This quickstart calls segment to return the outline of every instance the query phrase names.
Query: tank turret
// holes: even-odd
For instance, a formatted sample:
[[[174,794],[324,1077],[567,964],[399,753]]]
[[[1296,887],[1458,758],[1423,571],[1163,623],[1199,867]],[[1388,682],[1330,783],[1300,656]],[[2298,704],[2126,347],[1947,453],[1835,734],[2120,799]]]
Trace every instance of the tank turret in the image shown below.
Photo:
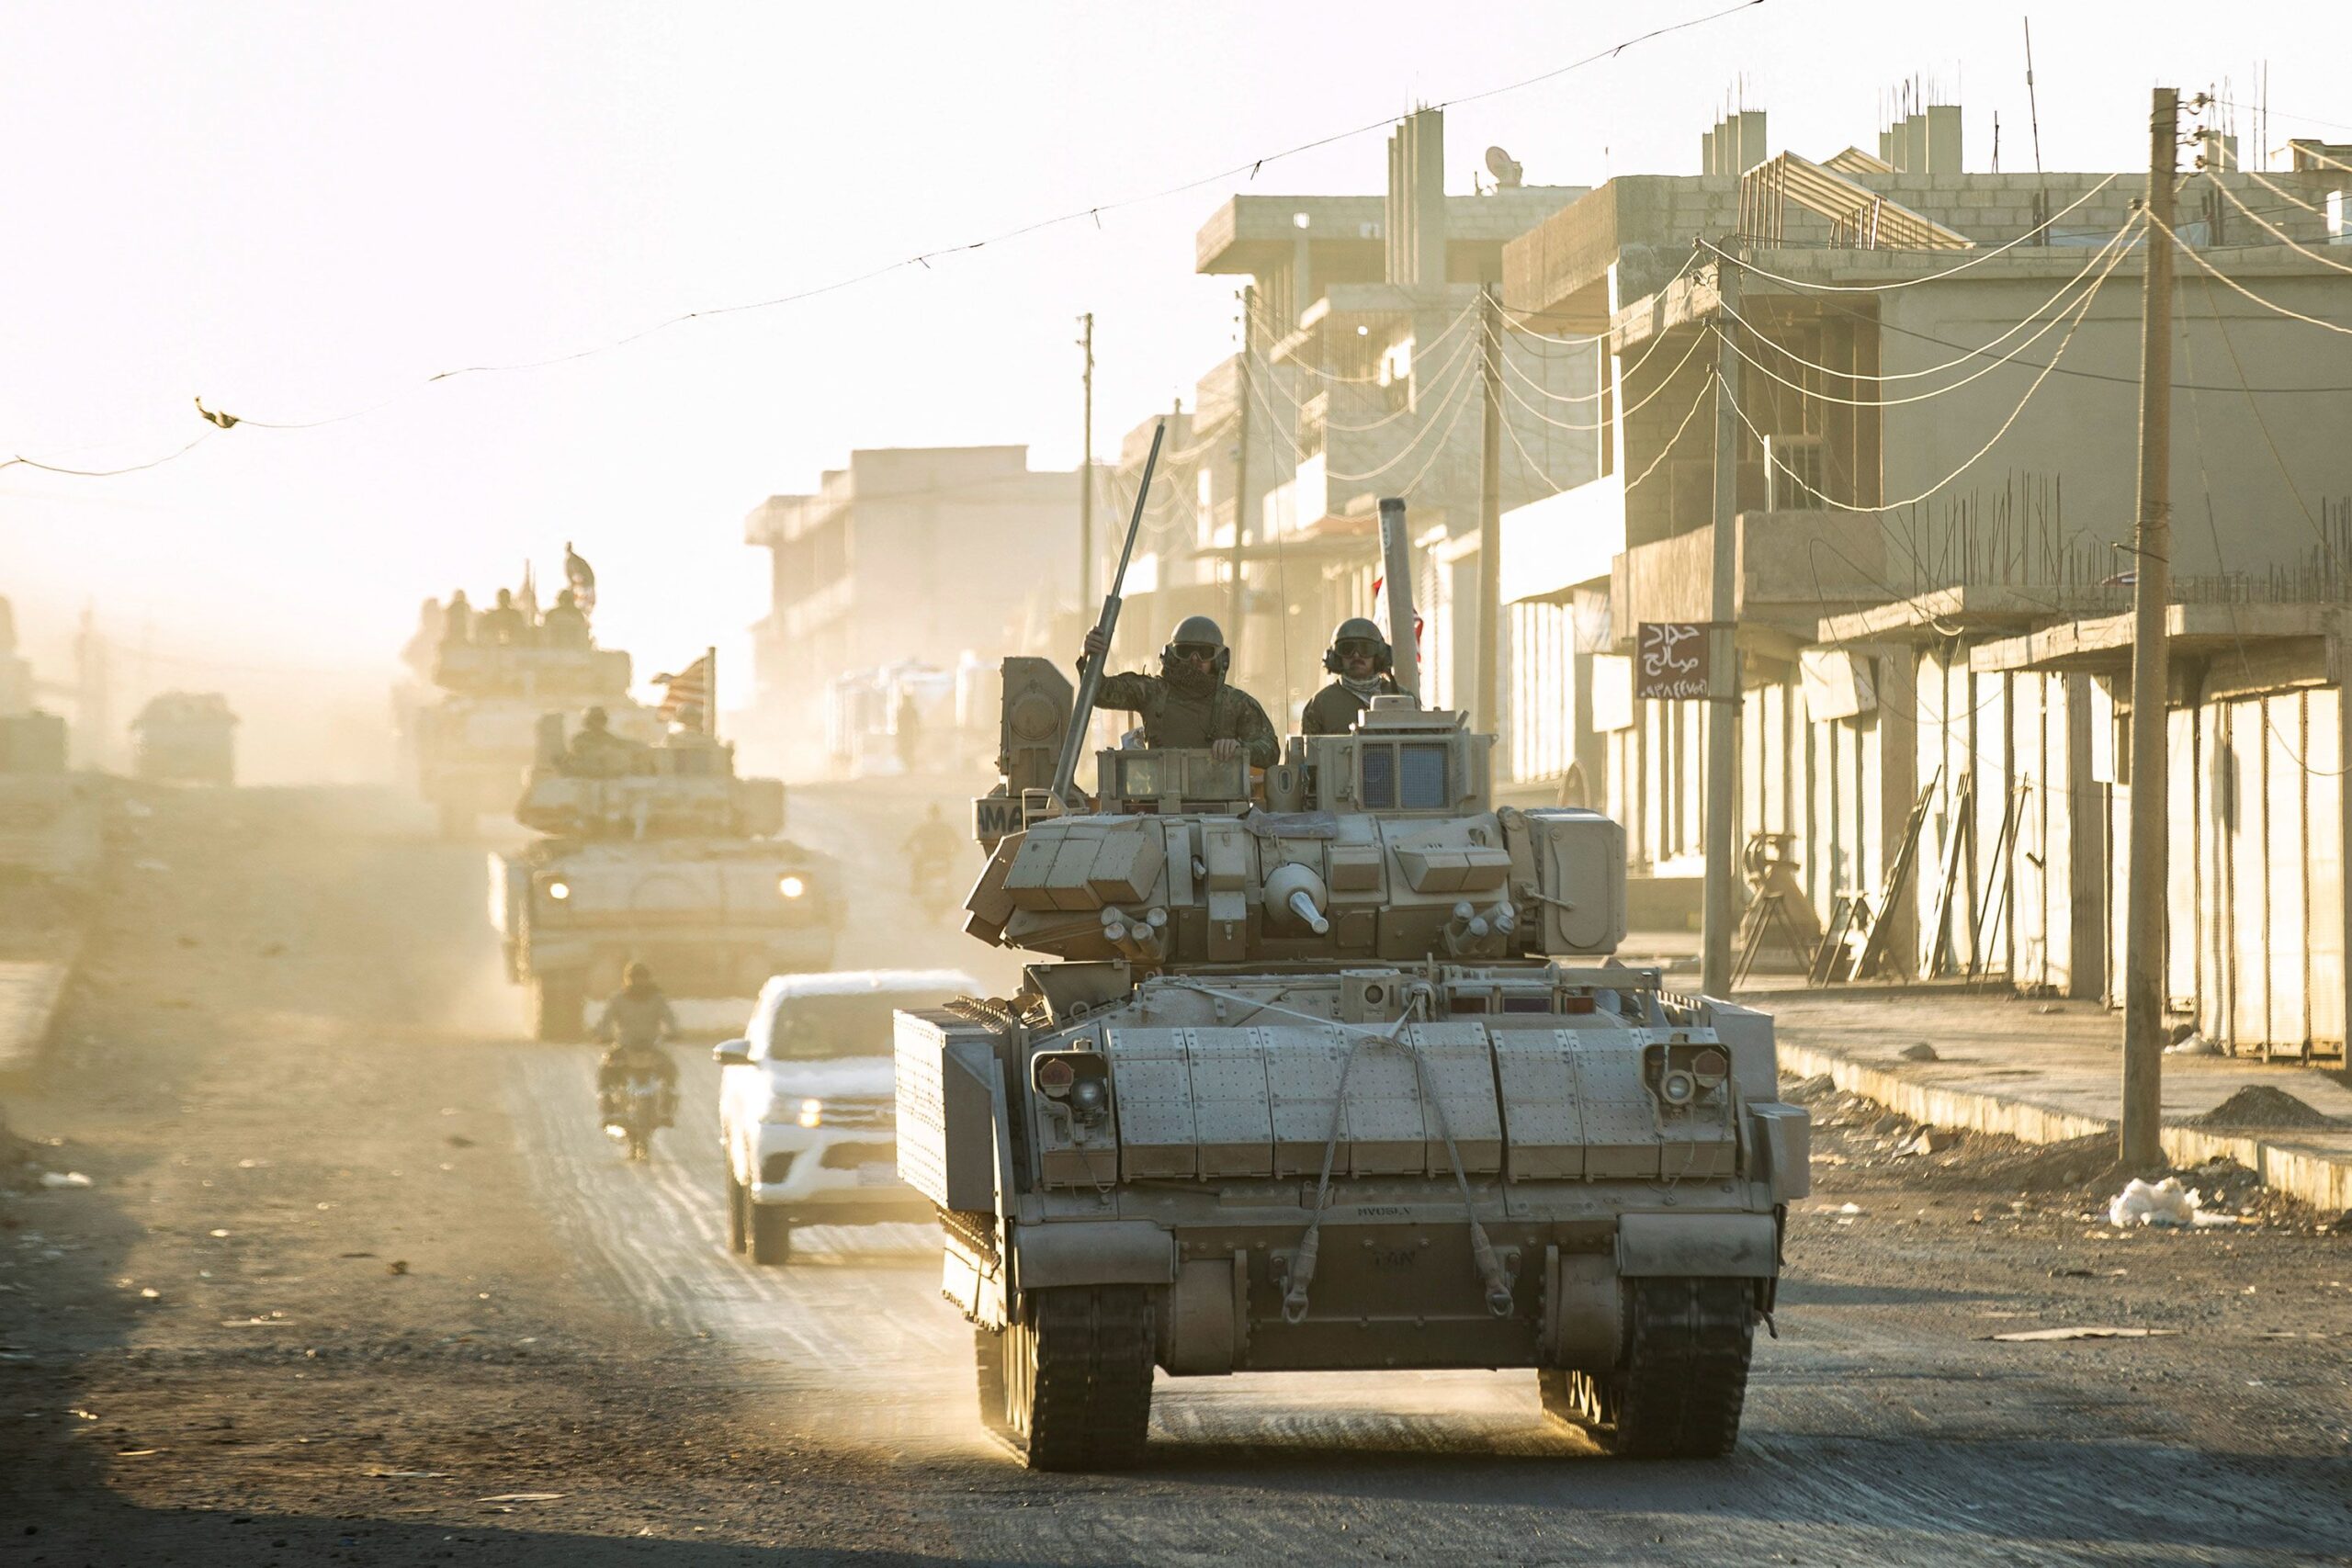
[[[780,780],[740,777],[735,772],[734,747],[707,736],[681,732],[653,745],[613,744],[613,761],[594,771],[567,763],[563,735],[566,715],[550,713],[540,719],[539,759],[530,770],[514,814],[521,824],[544,834],[580,839],[645,839],[702,836],[767,839],[782,831],[785,817],[785,787]]]
[[[1624,933],[1624,835],[1617,823],[1587,809],[1492,807],[1486,737],[1468,730],[1459,713],[1421,709],[1408,696],[1380,696],[1352,734],[1291,738],[1286,761],[1268,771],[1258,799],[1241,758],[1219,762],[1204,750],[1105,750],[1096,758],[1101,794],[1091,810],[1064,809],[1045,789],[1023,792],[1023,827],[1001,838],[969,899],[967,931],[982,940],[1072,960],[1125,959],[1139,970],[1255,962],[1589,957],[1611,953]],[[1026,671],[1008,670],[1007,686],[1035,695]]]

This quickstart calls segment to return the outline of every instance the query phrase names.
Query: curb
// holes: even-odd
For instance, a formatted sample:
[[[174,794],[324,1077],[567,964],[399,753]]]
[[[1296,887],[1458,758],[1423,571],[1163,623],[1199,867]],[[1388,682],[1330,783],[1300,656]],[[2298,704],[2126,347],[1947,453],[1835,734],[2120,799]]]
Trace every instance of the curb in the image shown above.
[[[73,969],[72,962],[51,961],[0,962],[0,1080],[17,1078],[33,1069],[49,1037]]]
[[[1863,1096],[1922,1123],[2005,1135],[2036,1145],[2117,1134],[2115,1121],[2059,1111],[1979,1091],[1922,1084],[1837,1053],[1782,1041],[1778,1051],[1784,1069],[1807,1077],[1826,1074],[1839,1089]],[[2324,1213],[2352,1210],[2352,1159],[2254,1137],[2214,1134],[2181,1126],[2165,1126],[2161,1134],[2164,1151],[2177,1164],[2189,1167],[2217,1157],[2233,1159],[2253,1170],[2265,1185],[2295,1197]]]

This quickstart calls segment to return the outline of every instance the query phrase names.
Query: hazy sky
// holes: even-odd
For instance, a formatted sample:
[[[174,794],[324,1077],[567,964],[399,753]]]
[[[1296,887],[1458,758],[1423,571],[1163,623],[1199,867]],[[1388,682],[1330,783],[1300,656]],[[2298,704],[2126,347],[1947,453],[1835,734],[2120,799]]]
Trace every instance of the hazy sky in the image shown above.
[[[1265,168],[1259,175],[955,256],[805,303],[699,322],[566,366],[423,385],[433,371],[589,348],[680,311],[780,295],[1066,211],[1150,192],[1428,102],[1495,87],[1717,5],[148,5],[0,8],[0,135],[13,151],[0,272],[0,449],[96,468],[152,457],[202,432],[190,400],[277,423],[389,406],[312,431],[236,430],[153,472],[106,480],[0,470],[0,581],[37,639],[55,634],[89,595],[125,637],[151,621],[158,650],[268,664],[387,667],[423,595],[511,579],[527,555],[549,576],[570,537],[605,579],[600,632],[655,668],[740,634],[765,607],[764,556],[740,544],[741,516],[767,493],[808,488],[854,446],[1026,442],[1039,466],[1071,464],[1079,446],[1075,316],[1098,312],[1098,440],[1104,443],[1189,387],[1231,342],[1233,282],[1192,274],[1193,231],[1229,190],[1377,192],[1385,163],[1377,130]],[[1503,143],[1537,184],[1697,170],[1698,136],[1735,86],[1770,114],[1770,145],[1820,156],[1872,138],[1894,85],[1931,76],[1967,107],[1968,167],[1987,167],[1997,109],[2004,169],[2031,166],[2018,12],[2004,8],[1770,0],[1735,17],[1448,115],[1449,186],[1462,191],[1487,144]],[[2305,6],[2052,6],[2034,17],[2043,161],[2057,169],[2141,166],[2149,85],[2249,84],[2267,58],[2276,133],[2352,137],[2285,111],[2352,121],[2352,94],[2328,88],[2352,53],[2352,13]]]

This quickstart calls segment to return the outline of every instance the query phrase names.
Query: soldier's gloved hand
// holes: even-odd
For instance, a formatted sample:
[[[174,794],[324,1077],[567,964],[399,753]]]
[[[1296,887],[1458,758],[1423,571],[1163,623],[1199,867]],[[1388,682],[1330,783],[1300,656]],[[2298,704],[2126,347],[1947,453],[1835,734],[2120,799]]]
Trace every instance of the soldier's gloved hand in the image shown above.
[[[1099,626],[1089,630],[1083,642],[1083,656],[1090,660],[1100,660],[1107,650],[1110,641]]]
[[[1239,753],[1240,744],[1236,739],[1227,738],[1215,740],[1210,747],[1212,759],[1219,762],[1230,761]]]

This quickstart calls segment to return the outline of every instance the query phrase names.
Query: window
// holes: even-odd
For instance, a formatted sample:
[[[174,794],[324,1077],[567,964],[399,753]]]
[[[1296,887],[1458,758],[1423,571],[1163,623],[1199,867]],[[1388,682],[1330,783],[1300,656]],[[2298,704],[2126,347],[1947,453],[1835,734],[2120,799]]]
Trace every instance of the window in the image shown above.
[[[1367,809],[1390,809],[1396,806],[1396,750],[1387,746],[1364,746],[1362,756],[1362,804]]]
[[[1120,797],[1131,799],[1157,796],[1161,791],[1160,758],[1144,756],[1119,758]]]
[[[1406,809],[1442,809],[1452,805],[1447,775],[1450,747],[1441,744],[1408,744],[1402,747],[1401,805]]]

